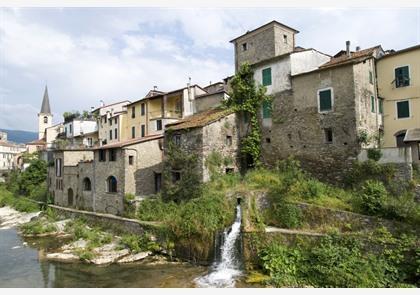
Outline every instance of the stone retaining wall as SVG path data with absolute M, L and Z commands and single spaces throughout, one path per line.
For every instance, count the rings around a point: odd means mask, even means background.
M 139 221 L 134 219 L 130 219 L 109 214 L 86 211 L 62 207 L 54 205 L 48 205 L 48 207 L 52 208 L 57 211 L 61 214 L 69 218 L 74 218 L 81 217 L 85 219 L 122 232 L 138 234 L 143 234 L 147 230 L 156 230 L 160 228 L 161 224 L 157 222 L 151 222 Z

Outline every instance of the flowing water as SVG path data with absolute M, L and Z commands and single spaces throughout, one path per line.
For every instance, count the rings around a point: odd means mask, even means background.
M 238 238 L 240 236 L 241 218 L 241 208 L 238 203 L 236 210 L 236 218 L 229 230 L 225 230 L 224 235 L 223 243 L 221 247 L 221 255 L 220 259 L 216 253 L 215 257 L 215 261 L 208 274 L 204 276 L 198 277 L 195 281 L 199 287 L 234 287 L 236 281 L 242 274 L 240 262 L 237 252 Z

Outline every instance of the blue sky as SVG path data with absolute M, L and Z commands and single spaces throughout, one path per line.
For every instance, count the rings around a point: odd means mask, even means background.
M 420 44 L 420 8 L 365 9 L 299 8 L 221 8 L 217 9 L 151 8 L 0 8 L 0 128 L 37 131 L 37 113 L 40 108 L 44 85 L 48 83 L 51 106 L 54 114 L 54 122 L 59 123 L 63 112 L 71 110 L 89 110 L 92 106 L 97 107 L 101 99 L 108 103 L 124 99 L 135 100 L 142 97 L 155 85 L 162 91 L 183 87 L 191 76 L 192 82 L 204 86 L 228 76 L 234 72 L 232 39 L 271 20 L 277 20 L 300 31 L 296 38 L 298 46 L 315 48 L 329 54 L 334 54 L 345 47 L 345 41 L 350 39 L 352 48 L 359 45 L 362 49 L 380 44 L 386 49 L 399 49 Z

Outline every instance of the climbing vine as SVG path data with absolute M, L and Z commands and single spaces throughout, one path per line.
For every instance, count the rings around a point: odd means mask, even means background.
M 261 146 L 261 130 L 258 117 L 258 113 L 263 102 L 271 102 L 272 98 L 268 95 L 266 95 L 266 88 L 261 85 L 256 85 L 253 76 L 253 72 L 249 64 L 245 63 L 240 68 L 236 75 L 232 79 L 231 83 L 232 91 L 230 94 L 230 98 L 226 101 L 226 106 L 231 108 L 241 116 L 244 121 L 248 117 L 248 129 L 246 134 L 241 141 L 241 151 L 243 155 L 251 160 L 251 166 L 260 166 Z

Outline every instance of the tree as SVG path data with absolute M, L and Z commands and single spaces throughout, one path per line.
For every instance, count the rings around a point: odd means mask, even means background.
M 241 116 L 244 117 L 241 119 L 249 118 L 249 123 L 247 132 L 241 142 L 241 151 L 244 157 L 250 159 L 250 166 L 256 166 L 260 165 L 261 147 L 261 130 L 258 117 L 258 112 L 260 109 L 263 102 L 271 102 L 272 98 L 268 95 L 266 95 L 266 88 L 261 85 L 256 85 L 253 76 L 254 74 L 249 64 L 245 63 L 240 68 L 237 74 L 232 79 L 231 83 L 232 91 L 229 95 L 231 96 L 226 102 L 227 107 L 231 108 Z

